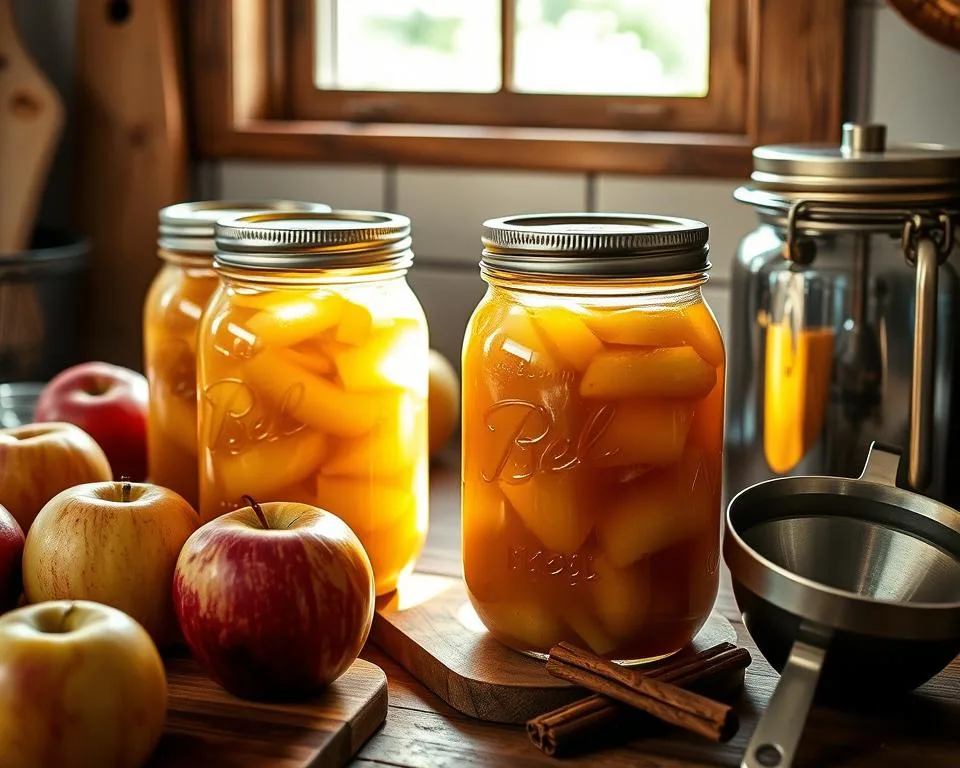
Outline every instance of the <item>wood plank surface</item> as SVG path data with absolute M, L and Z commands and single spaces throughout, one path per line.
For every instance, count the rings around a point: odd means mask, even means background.
M 351 765 L 368 767 L 385 765 L 430 768 L 468 768 L 472 766 L 602 766 L 606 768 L 680 768 L 710 766 L 738 766 L 759 717 L 779 679 L 744 630 L 725 569 L 716 609 L 730 620 L 737 633 L 739 644 L 751 651 L 753 662 L 747 671 L 744 688 L 735 706 L 742 722 L 737 736 L 726 744 L 715 744 L 666 726 L 651 733 L 622 734 L 619 742 L 590 754 L 569 757 L 561 761 L 541 755 L 528 740 L 523 727 L 485 722 L 462 714 L 436 696 L 378 647 L 369 643 L 362 656 L 383 667 L 389 679 L 390 705 L 386 724 L 363 747 Z M 843 710 L 815 704 L 807 722 L 795 765 L 799 768 L 838 766 L 880 768 L 910 766 L 953 768 L 960 763 L 960 660 L 954 660 L 950 667 L 917 691 L 899 698 L 876 701 L 870 709 Z M 459 471 L 456 456 L 447 456 L 433 467 L 431 486 L 431 527 L 426 550 L 419 562 L 419 571 L 459 576 Z
M 237 699 L 207 677 L 193 660 L 185 658 L 167 659 L 169 709 L 164 735 L 149 765 L 153 768 L 204 768 L 218 766 L 233 768 L 337 768 L 346 764 L 383 722 L 387 712 L 387 682 L 383 671 L 373 663 L 360 659 L 316 700 L 295 704 L 249 702 Z

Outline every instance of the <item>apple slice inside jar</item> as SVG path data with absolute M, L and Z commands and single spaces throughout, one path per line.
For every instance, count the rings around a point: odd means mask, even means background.
M 600 398 L 614 400 L 629 398 L 679 398 L 699 399 L 708 394 L 717 383 L 717 370 L 703 359 L 690 346 L 649 349 L 627 349 L 607 350 L 596 355 L 583 376 L 580 386 L 580 395 L 586 398 Z
M 319 475 L 316 485 L 316 501 L 319 506 L 341 518 L 355 531 L 370 531 L 376 529 L 389 531 L 402 524 L 404 518 L 416 514 L 416 494 L 408 487 L 384 483 L 374 483 L 370 480 Z
M 573 554 L 583 545 L 594 525 L 593 511 L 584 501 L 575 473 L 569 471 L 541 473 L 521 481 L 499 480 L 499 487 L 526 527 L 550 553 Z
M 610 634 L 601 624 L 595 615 L 583 605 L 575 603 L 564 612 L 564 620 L 567 625 L 581 640 L 588 648 L 598 655 L 607 656 L 613 652 L 621 642 L 618 638 Z
M 346 300 L 335 334 L 336 341 L 340 343 L 355 346 L 366 344 L 375 332 L 386 329 L 394 324 L 394 318 L 383 311 L 378 303 L 371 299 L 370 305 Z
M 524 375 L 529 376 L 539 371 L 541 376 L 557 372 L 561 367 L 552 355 L 527 310 L 520 306 L 511 306 L 501 319 L 499 328 L 491 336 L 486 346 L 486 369 L 495 373 L 501 371 L 509 376 Z
M 327 443 L 325 436 L 313 430 L 303 429 L 299 432 L 274 440 L 269 440 L 257 443 L 235 455 L 218 453 L 214 456 L 215 474 L 224 493 L 229 499 L 239 501 L 242 495 L 247 494 L 260 501 L 287 501 L 283 496 L 284 490 L 301 482 L 315 472 L 316 466 L 323 461 Z
M 725 362 L 725 351 L 723 341 L 713 312 L 705 301 L 685 308 L 684 313 L 690 324 L 690 330 L 686 341 L 709 363 L 717 368 Z
M 512 588 L 509 577 L 511 543 L 506 528 L 506 502 L 496 484 L 480 479 L 462 483 L 463 568 L 465 582 L 471 593 L 479 600 L 487 602 L 507 599 Z
M 692 421 L 687 439 L 690 444 L 700 447 L 703 452 L 703 460 L 711 490 L 719 494 L 721 482 L 722 464 L 720 453 L 723 443 L 724 392 L 722 387 L 716 387 L 708 396 L 694 405 Z
M 706 361 L 716 367 L 723 363 L 723 346 L 706 304 L 699 303 L 680 309 L 642 309 L 598 310 L 585 317 L 586 324 L 602 341 L 611 344 L 645 347 L 676 347 L 689 345 Z
M 702 531 L 705 520 L 714 516 L 713 503 L 715 499 L 698 448 L 685 452 L 679 463 L 650 472 L 639 479 L 622 487 L 621 491 L 598 517 L 596 529 L 599 541 L 611 564 L 620 569 L 646 556 L 671 546 Z
M 163 434 L 173 442 L 179 450 L 186 451 L 195 456 L 197 451 L 197 412 L 194 400 L 187 400 L 172 393 L 168 393 L 163 396 L 154 397 L 151 404 L 155 411 L 157 417 L 154 423 L 159 423 L 163 425 Z
M 360 392 L 395 387 L 404 388 L 425 397 L 427 393 L 428 348 L 418 328 L 410 322 L 398 322 L 392 326 L 376 332 L 363 345 L 342 350 L 334 354 L 334 363 L 346 391 Z
M 651 603 L 652 577 L 648 559 L 642 559 L 627 568 L 617 568 L 604 556 L 599 556 L 592 561 L 596 577 L 591 583 L 593 602 L 597 616 L 603 628 L 620 641 L 636 638 L 647 622 Z
M 389 409 L 392 393 L 348 392 L 326 379 L 311 373 L 283 356 L 280 350 L 264 350 L 243 364 L 242 377 L 283 414 L 321 431 L 340 436 L 358 437 L 370 431 Z
M 322 467 L 321 472 L 326 475 L 365 477 L 392 476 L 410 468 L 425 451 L 424 443 L 427 434 L 426 405 L 419 399 L 408 393 L 397 392 L 389 394 L 390 405 L 385 405 L 381 423 L 366 435 L 356 438 L 346 438 L 340 441 Z
M 667 465 L 678 461 L 682 454 L 693 419 L 693 408 L 690 403 L 652 400 L 625 400 L 612 403 L 607 406 L 613 413 L 609 416 L 601 415 L 605 426 L 590 448 L 584 463 L 598 467 L 615 467 L 641 465 Z
M 596 354 L 603 350 L 603 344 L 574 310 L 563 307 L 544 307 L 531 310 L 536 326 L 550 346 L 556 357 L 570 367 L 581 372 L 585 371 Z
M 296 299 L 280 302 L 256 313 L 246 323 L 246 327 L 257 339 L 262 346 L 271 348 L 291 346 L 320 334 L 332 327 L 339 321 L 343 307 L 344 301 L 338 294 L 332 293 L 306 295 Z
M 328 377 L 334 370 L 334 365 L 330 358 L 320 352 L 309 349 L 304 349 L 300 344 L 293 347 L 277 351 L 282 356 L 295 365 L 302 367 L 303 369 L 319 376 Z
M 400 534 L 388 531 L 368 533 L 361 531 L 356 533 L 369 557 L 374 572 L 376 593 L 378 596 L 393 591 L 401 577 L 411 571 L 426 539 L 426 533 L 413 530 L 407 530 Z
M 477 607 L 477 612 L 484 624 L 493 632 L 504 637 L 520 647 L 545 652 L 562 639 L 564 634 L 564 625 L 558 616 L 540 601 L 534 600 L 515 600 L 507 602 L 489 603 Z

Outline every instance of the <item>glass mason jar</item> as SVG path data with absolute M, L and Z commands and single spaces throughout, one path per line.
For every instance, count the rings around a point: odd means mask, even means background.
M 144 305 L 144 367 L 150 389 L 148 441 L 148 474 L 150 481 L 176 491 L 196 508 L 198 504 L 196 373 L 196 342 L 198 319 L 219 281 L 212 267 L 215 221 L 222 216 L 260 210 L 303 210 L 330 211 L 329 206 L 304 202 L 272 201 L 257 202 L 225 201 L 199 201 L 176 204 L 159 210 L 158 254 L 164 263 L 151 284 Z
M 316 505 L 341 517 L 361 539 L 373 566 L 377 595 L 392 591 L 402 573 L 411 568 L 424 543 L 428 522 L 428 447 L 427 436 L 428 334 L 424 312 L 404 277 L 413 260 L 408 218 L 377 212 L 337 211 L 330 213 L 265 213 L 219 221 L 215 269 L 222 280 L 200 322 L 198 384 L 200 392 L 200 514 L 204 522 L 244 504 L 246 495 L 258 501 L 296 501 Z
M 517 650 L 542 655 L 561 640 L 575 643 L 626 664 L 659 659 L 680 650 L 695 636 L 711 611 L 718 589 L 725 351 L 716 321 L 700 291 L 707 278 L 707 226 L 687 219 L 623 214 L 556 214 L 519 216 L 485 222 L 481 273 L 489 288 L 468 324 L 463 350 L 463 567 L 470 598 L 482 621 L 495 637 Z

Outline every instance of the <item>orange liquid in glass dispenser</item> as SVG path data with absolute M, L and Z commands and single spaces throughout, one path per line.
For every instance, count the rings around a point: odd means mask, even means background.
M 465 581 L 476 610 L 493 635 L 516 649 L 543 653 L 560 640 L 575 643 L 607 657 L 622 660 L 649 660 L 673 653 L 689 642 L 705 621 L 717 594 L 720 523 L 724 350 L 714 317 L 702 301 L 677 308 L 586 309 L 579 305 L 523 306 L 499 293 L 480 306 L 472 319 L 464 358 L 463 549 Z
M 764 452 L 770 469 L 781 474 L 791 471 L 803 458 L 811 447 L 819 440 L 823 430 L 828 402 L 834 350 L 834 333 L 832 328 L 806 328 L 794 330 L 788 322 L 769 324 L 766 329 L 766 365 L 764 397 Z

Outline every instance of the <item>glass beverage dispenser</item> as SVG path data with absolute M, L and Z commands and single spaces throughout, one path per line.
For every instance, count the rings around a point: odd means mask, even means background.
M 735 191 L 735 198 L 755 208 L 761 224 L 742 241 L 734 268 L 728 375 L 727 426 L 725 442 L 726 497 L 769 477 L 796 474 L 858 475 L 871 440 L 893 443 L 905 451 L 900 484 L 955 506 L 960 499 L 960 408 L 958 402 L 958 285 L 955 229 L 960 221 L 960 152 L 933 145 L 887 146 L 884 126 L 845 124 L 841 146 L 768 146 L 755 149 L 752 180 Z

